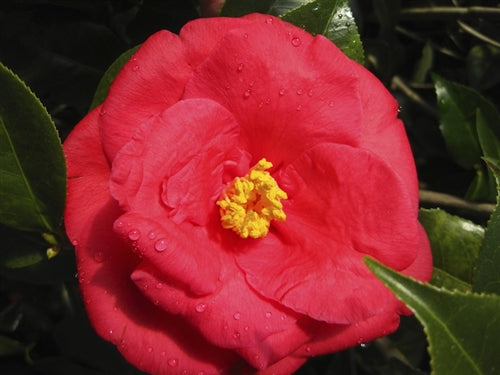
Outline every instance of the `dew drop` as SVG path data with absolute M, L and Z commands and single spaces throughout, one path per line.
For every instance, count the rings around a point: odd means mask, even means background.
M 139 239 L 140 237 L 140 231 L 136 229 L 129 231 L 128 236 L 130 240 L 135 241 Z
M 300 105 L 297 105 L 296 110 L 299 111 L 302 109 L 302 105 L 298 104 Z
M 197 375 L 205 375 L 205 372 L 203 371 L 199 371 Z
M 299 37 L 295 37 L 293 38 L 292 38 L 291 42 L 292 46 L 297 47 L 299 47 L 301 45 L 301 41 Z
M 106 114 L 106 110 L 103 108 L 102 108 L 99 114 L 100 116 L 104 116 Z
M 333 101 L 330 101 L 328 104 L 329 107 L 334 107 L 335 105 Z
M 236 320 L 240 320 L 241 318 L 241 314 L 239 312 L 235 312 L 237 313 L 234 313 L 233 318 Z
M 177 367 L 178 365 L 178 360 L 174 358 L 170 359 L 167 362 L 170 367 Z
M 251 90 L 249 89 L 247 89 L 244 93 L 243 95 L 244 99 L 248 99 L 249 98 L 251 94 Z
M 303 90 L 302 89 L 298 89 L 296 93 L 298 94 L 296 95 L 302 95 L 303 94 Z
M 203 303 L 199 303 L 201 304 L 196 305 L 195 310 L 196 312 L 201 313 L 205 311 L 207 307 L 207 304 Z
M 267 319 L 271 318 L 272 314 L 271 312 L 267 312 L 266 311 L 265 316 Z
M 108 332 L 108 333 L 111 337 L 113 335 L 113 331 L 111 328 Z
M 157 288 L 155 289 L 162 289 L 163 288 L 163 284 L 160 282 L 158 283 L 157 283 L 155 287 Z
M 249 331 L 249 326 L 248 325 L 244 327 L 245 332 L 246 331 Z
M 286 320 L 287 316 L 284 314 L 283 315 L 282 314 L 280 318 L 282 321 Z
M 240 63 L 237 68 L 237 71 L 240 72 L 242 71 L 244 67 L 244 63 Z
M 149 231 L 148 238 L 152 240 L 156 238 L 156 233 L 153 231 L 151 231 L 150 233 Z
M 253 87 L 255 82 L 253 81 L 251 81 L 248 83 L 249 87 Z
M 154 303 L 154 305 L 158 306 L 160 303 L 160 301 L 159 300 L 155 300 Z
M 98 251 L 94 253 L 93 257 L 96 262 L 101 263 L 104 261 L 104 253 L 102 251 Z
M 271 100 L 272 99 L 268 98 L 265 100 L 265 104 L 269 105 L 271 102 Z
M 153 348 L 152 347 L 148 347 L 147 351 L 149 352 L 147 353 L 152 353 L 153 352 Z
M 71 241 L 71 242 L 73 246 L 78 246 L 78 242 L 79 244 L 78 240 L 74 239 Z
M 154 245 L 155 250 L 158 252 L 163 252 L 167 247 L 167 242 L 165 239 L 161 239 L 157 241 L 156 241 Z
M 285 89 L 283 88 L 282 87 L 279 91 L 279 95 L 282 96 L 285 94 Z
M 139 70 L 139 66 L 138 65 L 134 65 L 132 68 L 132 69 L 134 72 Z
M 116 227 L 118 228 L 122 228 L 124 225 L 125 224 L 121 221 L 117 221 L 115 224 Z
M 312 89 L 308 91 L 308 96 L 311 97 L 313 96 L 313 90 Z
M 273 19 L 271 18 L 267 18 L 266 21 L 267 24 L 272 24 L 273 23 Z
M 309 346 L 308 345 L 305 349 L 305 351 L 309 353 L 310 351 L 311 353 L 311 347 Z
M 235 339 L 239 339 L 240 337 L 240 333 L 238 332 L 234 332 L 233 334 L 233 338 Z

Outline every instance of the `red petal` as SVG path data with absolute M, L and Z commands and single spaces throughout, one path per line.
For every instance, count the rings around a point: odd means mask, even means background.
M 84 118 L 74 129 L 67 138 L 63 146 L 66 158 L 68 183 L 67 201 L 65 211 L 65 225 L 68 236 L 72 242 L 76 244 L 81 236 L 82 228 L 95 213 L 98 208 L 109 199 L 108 182 L 110 171 L 109 165 L 103 153 L 102 147 L 99 136 L 99 130 L 97 125 L 101 107 L 97 107 Z
M 187 85 L 184 98 L 204 97 L 212 99 L 229 109 L 241 126 L 244 146 L 254 157 L 253 163 L 265 156 L 276 165 L 293 160 L 305 150 L 320 142 L 336 142 L 357 146 L 361 133 L 361 109 L 358 91 L 357 67 L 328 40 L 320 36 L 315 38 L 301 29 L 269 16 L 253 16 L 255 23 L 229 31 L 206 59 L 196 70 Z
M 414 261 L 421 245 L 419 227 L 416 212 L 408 196 L 405 185 L 386 163 L 368 151 L 343 145 L 322 144 L 308 151 L 277 176 L 278 184 L 288 193 L 289 199 L 283 202 L 287 220 L 276 224 L 270 234 L 246 252 L 237 254 L 237 261 L 246 273 L 248 282 L 266 297 L 274 299 L 295 310 L 316 319 L 331 323 L 343 324 L 356 322 L 385 311 L 394 310 L 395 296 L 367 269 L 362 260 L 362 255 L 368 254 L 389 266 L 400 270 L 408 267 Z
M 377 338 L 388 335 L 393 332 L 398 328 L 400 319 L 398 314 L 394 311 L 385 312 L 355 323 L 347 325 L 338 325 L 322 324 L 317 327 L 316 334 L 311 341 L 295 352 L 294 355 L 299 356 L 315 356 L 342 350 L 371 341 Z
M 224 268 L 220 278 L 220 288 L 211 295 L 204 297 L 195 297 L 168 279 L 162 271 L 157 269 L 148 262 L 143 262 L 134 272 L 132 278 L 137 285 L 142 291 L 155 305 L 172 314 L 179 314 L 199 331 L 207 341 L 219 347 L 234 349 L 249 363 L 258 368 L 263 368 L 294 351 L 310 338 L 297 324 L 298 315 L 274 302 L 264 299 L 253 292 L 246 282 L 240 270 L 229 262 L 224 262 Z
M 105 151 L 108 159 L 112 161 L 115 155 L 122 146 L 129 141 L 137 128 L 151 117 L 161 113 L 167 108 L 178 101 L 183 93 L 185 84 L 192 71 L 185 57 L 182 44 L 178 36 L 167 31 L 160 31 L 148 38 L 141 47 L 124 66 L 113 82 L 103 106 L 101 121 L 101 129 Z
M 215 102 L 204 99 L 194 99 L 179 102 L 140 127 L 129 142 L 119 153 L 113 163 L 110 185 L 112 194 L 126 210 L 141 212 L 146 216 L 160 222 L 164 220 L 172 220 L 178 223 L 189 221 L 203 226 L 208 217 L 216 208 L 215 202 L 219 197 L 225 181 L 226 165 L 245 163 L 244 153 L 238 151 L 237 143 L 239 135 L 239 128 L 232 115 Z

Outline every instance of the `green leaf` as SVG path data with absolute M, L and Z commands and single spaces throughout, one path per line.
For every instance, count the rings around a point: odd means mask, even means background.
M 275 0 L 247 0 L 243 1 L 239 0 L 226 0 L 221 10 L 220 15 L 225 16 L 236 17 L 255 12 L 262 13 L 267 13 Z
M 412 310 L 423 325 L 428 338 L 432 370 L 432 375 L 488 375 L 498 373 L 500 366 L 500 357 L 498 353 L 498 339 L 500 335 L 500 297 L 495 295 L 485 295 L 444 290 L 427 284 L 421 283 L 403 275 L 369 258 L 365 258 L 365 263 L 396 295 L 400 299 Z
M 484 240 L 480 250 L 477 262 L 475 281 L 473 285 L 473 290 L 477 292 L 483 292 L 500 294 L 500 206 L 500 188 L 497 200 L 497 205 L 486 228 Z M 497 160 L 485 158 L 496 178 L 500 180 L 500 165 Z
M 474 267 L 484 236 L 484 228 L 470 221 L 457 216 L 451 215 L 440 209 L 421 209 L 419 212 L 419 220 L 425 229 L 431 244 L 432 253 L 433 253 L 434 266 L 459 279 L 469 284 L 472 284 L 474 273 Z
M 0 358 L 3 357 L 15 355 L 24 353 L 25 349 L 24 345 L 20 342 L 9 337 L 2 335 L 0 335 Z
M 38 99 L 18 77 L 4 65 L 0 64 L 0 219 L 0 223 L 20 230 L 44 232 L 54 232 L 60 223 L 64 207 L 65 199 L 66 179 L 65 164 L 60 140 L 52 120 L 43 106 Z
M 457 164 L 468 169 L 472 168 L 479 163 L 481 155 L 481 150 L 477 136 L 475 126 L 475 117 L 479 99 L 476 92 L 469 88 L 446 80 L 436 75 L 433 75 L 434 84 L 438 102 L 440 126 L 441 131 L 445 140 L 448 150 Z
M 472 284 L 465 282 L 438 268 L 434 267 L 432 277 L 429 283 L 437 287 L 441 287 L 450 290 L 458 290 L 464 292 L 468 292 L 472 291 Z
M 362 64 L 364 63 L 364 53 L 357 27 L 347 0 L 327 0 L 305 1 L 278 0 L 271 10 L 271 12 L 282 17 L 285 20 L 305 29 L 313 35 L 320 34 L 324 35 L 340 48 L 347 56 Z
M 100 81 L 97 88 L 95 93 L 91 104 L 90 109 L 91 110 L 101 104 L 105 99 L 108 93 L 110 87 L 114 79 L 124 65 L 138 49 L 141 46 L 139 45 L 128 50 L 121 54 L 110 66 L 106 71 Z
M 476 112 L 476 126 L 479 140 L 484 156 L 498 160 L 500 160 L 500 117 L 494 106 L 485 114 L 481 108 L 478 108 Z

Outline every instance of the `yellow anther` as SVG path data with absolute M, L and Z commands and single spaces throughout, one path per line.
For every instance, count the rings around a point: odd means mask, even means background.
M 280 189 L 277 183 L 267 170 L 272 167 L 272 163 L 263 158 L 254 166 L 250 170 L 247 175 L 240 177 L 236 177 L 229 185 L 223 193 L 221 198 L 217 203 L 220 209 L 222 227 L 226 229 L 231 229 L 243 238 L 260 238 L 266 236 L 269 230 L 271 220 L 278 220 L 282 221 L 286 219 L 286 215 L 283 210 L 283 206 L 280 200 L 287 199 L 287 193 Z

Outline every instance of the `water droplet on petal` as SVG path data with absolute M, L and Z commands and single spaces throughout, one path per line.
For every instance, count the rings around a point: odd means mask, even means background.
M 178 365 L 178 360 L 174 358 L 170 359 L 167 362 L 170 367 L 177 367 Z
M 161 239 L 157 241 L 156 240 L 154 247 L 157 252 L 161 252 L 165 250 L 166 250 L 167 246 L 167 240 L 165 239 Z
M 135 241 L 139 239 L 140 237 L 140 231 L 136 229 L 129 231 L 128 236 L 130 240 Z
M 311 347 L 309 346 L 308 345 L 305 349 L 305 351 L 309 353 L 310 351 L 311 353 Z
M 99 114 L 100 116 L 104 116 L 106 114 L 106 110 L 103 108 L 102 108 Z
M 94 253 L 93 257 L 96 262 L 101 263 L 103 262 L 105 257 L 104 258 L 104 253 L 102 251 L 98 251 Z
M 302 105 L 298 104 L 300 105 L 297 105 L 296 110 L 299 111 L 302 109 Z
M 195 310 L 196 312 L 201 313 L 205 311 L 207 307 L 207 304 L 203 303 L 199 303 L 201 304 L 196 305 Z
M 241 316 L 242 315 L 238 312 L 236 312 L 233 316 L 234 319 L 236 320 L 240 320 Z
M 302 95 L 303 94 L 303 90 L 302 89 L 298 89 L 296 93 L 298 94 L 296 95 Z
M 282 87 L 279 91 L 279 95 L 282 96 L 285 94 L 285 89 L 283 88 Z
M 286 320 L 287 316 L 284 314 L 283 315 L 282 314 L 280 318 L 282 321 Z
M 153 351 L 153 348 L 152 347 L 148 347 L 147 351 L 150 353 L 154 352 Z
M 108 333 L 111 337 L 113 335 L 113 331 L 111 328 L 108 332 Z
M 163 288 L 163 284 L 160 282 L 158 283 L 157 283 L 155 287 L 157 288 L 155 289 L 162 289 Z
M 330 101 L 328 104 L 329 107 L 334 107 L 334 105 L 335 105 L 333 101 Z
M 197 375 L 205 375 L 205 372 L 203 371 L 199 371 Z
M 235 339 L 239 339 L 240 337 L 240 333 L 238 332 L 234 332 L 233 337 Z
M 139 70 L 139 66 L 138 65 L 134 65 L 132 68 L 132 69 L 134 72 Z
M 150 233 L 149 231 L 148 238 L 152 240 L 156 238 L 156 233 L 153 231 L 151 231 Z
M 269 319 L 270 317 L 271 319 L 272 313 L 270 312 L 266 312 L 265 315 L 265 317 Z
M 251 94 L 251 90 L 249 89 L 247 89 L 244 93 L 243 95 L 244 99 L 248 99 L 249 98 Z
M 273 23 L 273 19 L 271 18 L 267 18 L 266 21 L 267 24 L 272 24 Z
M 293 39 L 292 37 L 291 44 L 295 47 L 299 47 L 301 45 L 301 41 L 299 37 L 294 37 Z
M 253 87 L 255 82 L 253 81 L 251 81 L 248 83 L 249 87 Z
M 248 325 L 244 327 L 244 330 L 247 331 L 249 330 L 249 326 Z
M 312 89 L 308 91 L 308 96 L 311 97 L 313 96 L 313 90 Z
M 115 224 L 116 227 L 119 228 L 123 227 L 124 225 L 125 224 L 121 221 L 117 221 Z
M 240 72 L 242 71 L 244 67 L 244 63 L 240 63 L 237 68 L 237 71 Z
M 246 33 L 244 33 L 243 37 L 246 39 L 248 39 L 248 34 Z
M 77 246 L 78 244 L 78 240 L 74 239 L 71 241 L 71 242 L 73 246 Z

